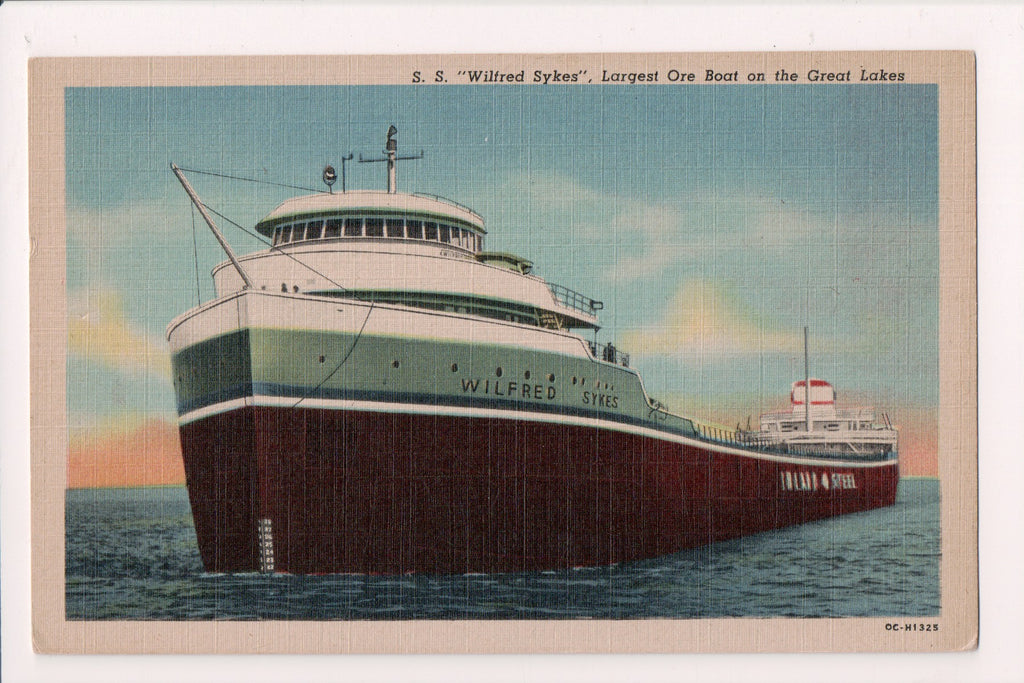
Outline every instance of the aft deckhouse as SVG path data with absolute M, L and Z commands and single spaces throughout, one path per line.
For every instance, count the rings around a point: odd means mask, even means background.
M 790 394 L 791 405 L 788 409 L 761 414 L 759 437 L 771 442 L 783 443 L 796 452 L 822 451 L 844 453 L 850 456 L 865 456 L 874 457 L 896 451 L 899 433 L 892 425 L 887 415 L 883 414 L 879 423 L 874 407 L 837 407 L 835 389 L 829 382 L 814 378 L 793 382 Z M 810 385 L 810 402 L 808 405 L 806 387 Z

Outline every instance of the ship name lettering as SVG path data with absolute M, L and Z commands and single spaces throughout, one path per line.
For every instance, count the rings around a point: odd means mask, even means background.
M 465 75 L 470 83 L 480 82 L 489 83 L 511 83 L 516 82 L 521 83 L 525 81 L 525 70 L 520 70 L 517 72 L 504 72 L 497 70 L 472 70 L 459 71 L 459 75 Z
M 555 69 L 553 72 L 545 72 L 541 70 L 535 70 L 533 73 L 533 82 L 546 84 L 553 83 L 578 82 L 579 78 L 581 72 L 567 73 Z
M 461 378 L 462 393 L 480 393 L 503 397 L 508 397 L 538 400 L 553 400 L 557 394 L 556 388 L 552 386 L 546 386 L 539 384 L 521 383 L 514 381 L 508 381 L 504 382 L 496 380 L 492 383 L 489 379 L 481 383 L 479 379 Z
M 582 395 L 582 402 L 586 405 L 592 405 L 600 407 L 610 408 L 614 409 L 618 407 L 618 403 L 617 396 L 594 392 L 584 391 Z

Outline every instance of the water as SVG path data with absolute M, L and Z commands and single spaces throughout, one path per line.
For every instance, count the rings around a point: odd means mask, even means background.
M 66 493 L 66 608 L 68 619 L 105 620 L 212 620 L 579 619 L 757 617 L 925 616 L 939 614 L 939 481 L 920 479 L 901 481 L 896 505 L 889 508 L 831 519 L 694 549 L 650 560 L 599 568 L 499 575 L 315 576 L 204 573 L 197 548 L 185 488 L 148 488 L 77 490 Z

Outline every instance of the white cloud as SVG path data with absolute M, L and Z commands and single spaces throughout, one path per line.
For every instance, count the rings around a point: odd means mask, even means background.
M 92 287 L 68 292 L 68 333 L 69 351 L 110 368 L 133 374 L 153 373 L 164 378 L 170 378 L 170 362 L 168 350 L 162 339 L 153 337 L 125 318 L 121 295 L 109 286 L 97 285 Z
M 752 308 L 715 284 L 699 280 L 690 280 L 683 283 L 670 299 L 661 320 L 643 328 L 625 331 L 622 336 L 623 346 L 638 354 L 699 354 L 705 356 L 742 355 L 798 352 L 802 347 L 802 333 L 779 329 Z
M 509 181 L 510 196 L 516 197 L 517 204 L 530 206 L 535 213 L 534 220 L 543 223 L 549 232 L 574 226 L 573 236 L 578 242 L 601 244 L 616 236 L 617 257 L 614 266 L 606 271 L 606 280 L 625 284 L 657 277 L 674 264 L 693 260 L 713 251 L 715 246 L 755 248 L 776 245 L 799 245 L 831 238 L 837 227 L 807 210 L 794 208 L 775 198 L 740 188 L 727 191 L 687 188 L 673 194 L 670 201 L 654 202 L 628 195 L 599 192 L 559 173 L 547 172 L 516 176 Z

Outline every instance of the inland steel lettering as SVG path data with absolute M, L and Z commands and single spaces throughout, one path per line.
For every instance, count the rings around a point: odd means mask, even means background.
M 780 471 L 780 486 L 782 490 L 791 491 L 805 491 L 857 489 L 855 475 L 848 473 L 819 473 L 808 471 L 787 471 Z
M 501 397 L 541 400 L 554 400 L 557 394 L 555 387 L 537 384 L 523 383 L 515 381 L 467 379 L 463 377 L 461 381 L 463 393 L 477 393 Z

